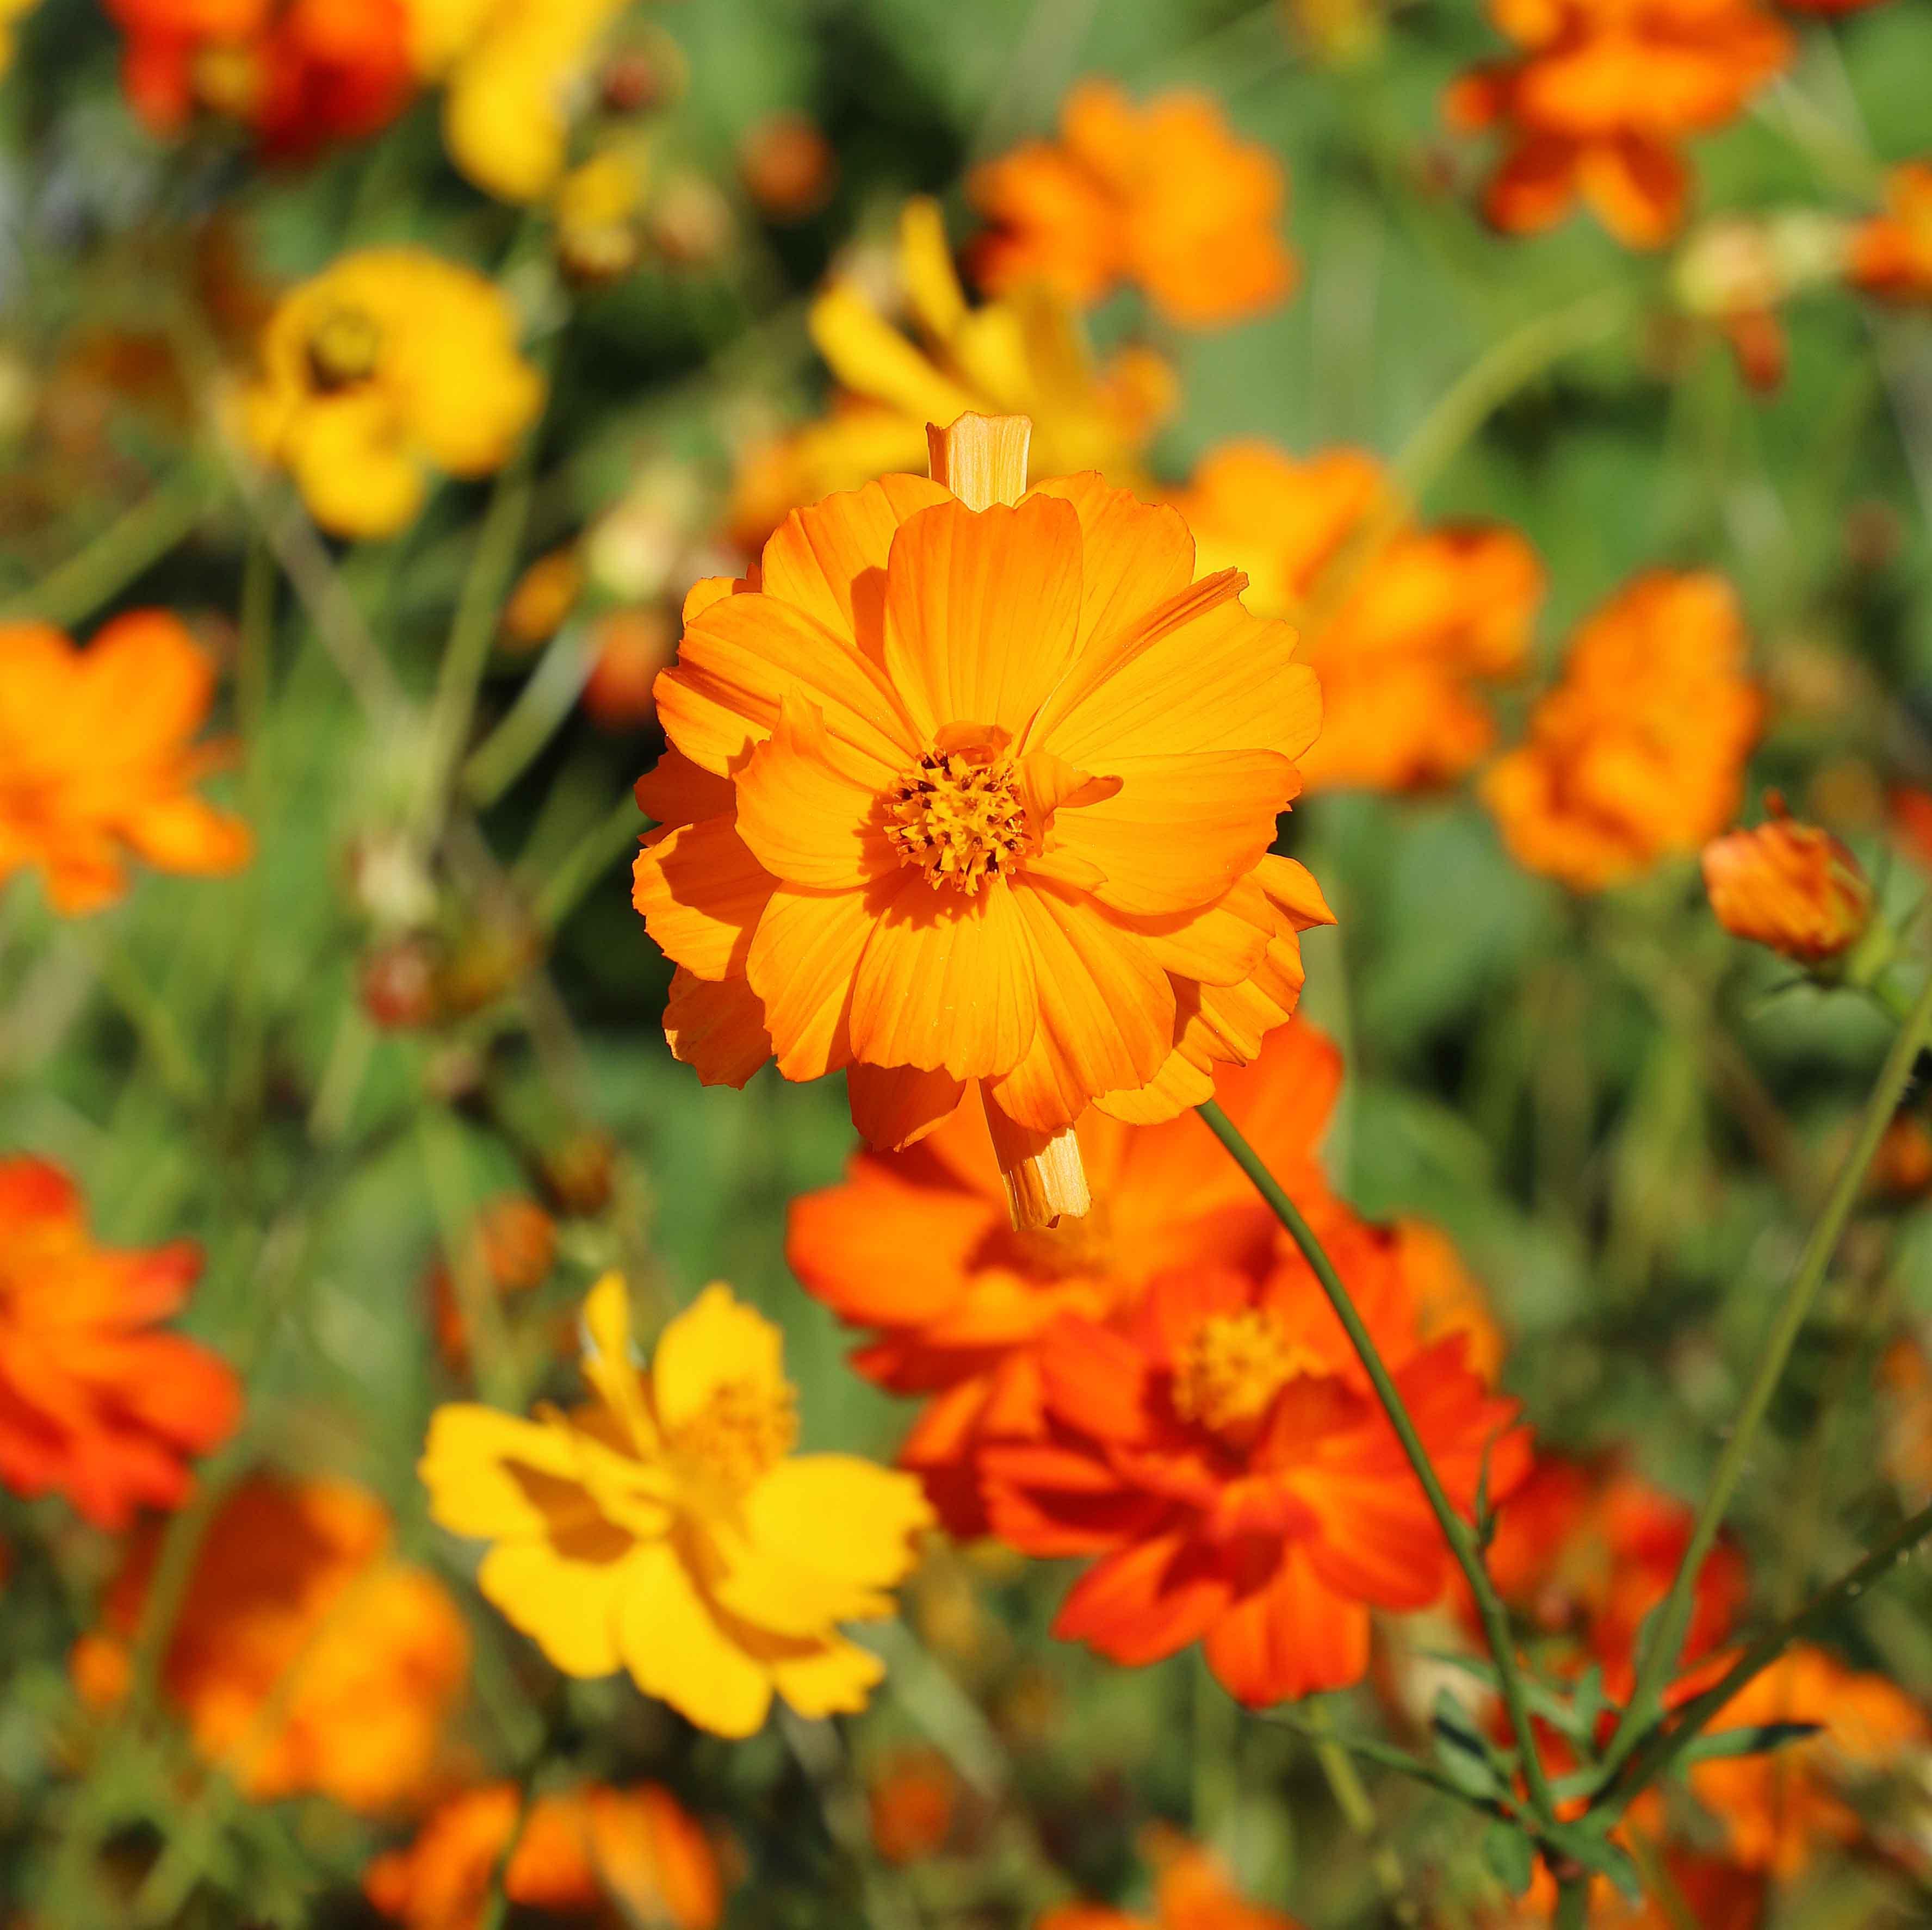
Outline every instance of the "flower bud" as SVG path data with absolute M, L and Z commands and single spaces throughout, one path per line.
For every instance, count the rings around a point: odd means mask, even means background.
M 1733 935 L 1766 945 L 1797 963 L 1812 967 L 1840 958 L 1864 937 L 1873 922 L 1874 889 L 1852 853 L 1827 832 L 1791 819 L 1774 793 L 1767 802 L 1772 815 L 1757 828 L 1733 831 L 1705 845 L 1702 866 L 1712 908 L 1720 922 Z

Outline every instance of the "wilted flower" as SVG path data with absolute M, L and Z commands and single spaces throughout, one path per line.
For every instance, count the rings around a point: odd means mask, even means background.
M 740 170 L 747 191 L 761 211 L 774 220 L 796 220 L 818 211 L 829 199 L 837 181 L 837 157 L 825 135 L 807 116 L 795 112 L 779 112 L 762 119 L 746 135 L 739 150 Z
M 543 1283 L 555 1264 L 557 1245 L 556 1223 L 537 1202 L 520 1195 L 507 1194 L 488 1202 L 479 1212 L 469 1236 L 480 1275 L 492 1290 L 502 1296 L 527 1293 Z M 430 1291 L 432 1318 L 437 1340 L 446 1360 L 460 1366 L 470 1357 L 470 1342 L 462 1305 L 448 1265 L 439 1260 L 430 1274 Z
M 372 538 L 396 533 L 418 514 L 432 470 L 473 478 L 500 469 L 542 409 L 544 379 L 518 352 L 516 316 L 501 291 L 476 271 L 415 247 L 372 248 L 346 255 L 283 299 L 263 336 L 260 373 L 244 394 L 244 427 L 257 454 L 290 470 L 317 522 L 337 535 Z
M 202 874 L 233 872 L 249 862 L 254 841 L 246 824 L 206 805 L 192 787 L 227 757 L 224 747 L 192 744 L 212 703 L 216 676 L 212 658 L 172 615 L 152 610 L 130 613 L 106 624 L 84 649 L 50 626 L 32 623 L 0 623 L 0 884 L 22 868 L 40 870 L 53 908 L 68 916 L 96 911 L 124 895 L 130 853 L 164 871 Z
M 444 1801 L 427 1819 L 409 1847 L 380 1856 L 364 1874 L 363 1890 L 376 1909 L 412 1930 L 474 1930 L 482 1920 L 496 1863 L 515 1836 L 502 1875 L 502 1894 L 512 1905 L 558 1914 L 600 1914 L 614 1902 L 630 1921 L 669 1926 L 669 1930 L 711 1930 L 722 1914 L 723 1881 L 704 1830 L 664 1788 L 650 1783 L 621 1790 L 597 1785 L 535 1798 L 518 1827 L 522 1800 L 514 1785 L 496 1782 L 464 1791 Z
M 1262 442 L 1226 443 L 1204 457 L 1187 488 L 1171 498 L 1196 535 L 1202 568 L 1239 562 L 1252 579 L 1248 601 L 1258 613 L 1289 620 L 1301 634 L 1300 655 L 1320 680 L 1323 730 L 1301 763 L 1307 787 L 1409 790 L 1438 785 L 1461 776 L 1491 747 L 1495 728 L 1479 689 L 1482 680 L 1514 675 L 1526 661 L 1544 574 L 1530 545 L 1514 530 L 1493 525 L 1414 527 L 1377 461 L 1365 451 L 1337 448 L 1299 461 Z
M 895 1750 L 876 1767 L 868 1779 L 867 1803 L 873 1845 L 883 1860 L 896 1866 L 912 1863 L 932 1856 L 944 1845 L 952 1829 L 959 1800 L 959 1779 L 944 1756 L 934 1749 L 920 1748 Z
M 1755 0 L 1489 0 L 1492 21 L 1523 50 L 1513 59 L 1476 70 L 1456 82 L 1445 103 L 1451 124 L 1468 131 L 1500 127 L 1508 145 L 1484 198 L 1488 218 L 1507 232 L 1534 232 L 1561 220 L 1580 195 L 1615 237 L 1631 247 L 1656 247 L 1678 227 L 1690 193 L 1690 174 L 1680 150 L 1685 137 L 1723 126 L 1790 58 L 1791 34 Z
M 185 1721 L 197 1749 L 256 1802 L 314 1791 L 356 1810 L 377 1812 L 419 1797 L 435 1767 L 444 1719 L 468 1676 L 469 1638 L 461 1617 L 442 1587 L 426 1572 L 393 1557 L 391 1521 L 378 1500 L 357 1487 L 332 1480 L 294 1481 L 266 1474 L 249 1477 L 226 1497 L 201 1540 L 160 1667 L 162 1691 Z M 104 1632 L 83 1638 L 73 1658 L 76 1680 L 89 1701 L 112 1701 L 126 1683 L 127 1660 L 154 1575 L 159 1536 L 148 1532 L 136 1539 L 104 1604 Z
M 1049 1230 L 1013 1231 L 992 1144 L 976 1109 L 964 1108 L 908 1152 L 856 1154 L 842 1184 L 796 1200 L 791 1208 L 787 1258 L 808 1291 L 874 1338 L 854 1357 L 858 1371 L 891 1392 L 926 1398 L 898 1459 L 921 1476 L 947 1530 L 962 1540 L 988 1532 L 980 1484 L 986 1449 L 998 1440 L 1045 1440 L 1050 1425 L 1042 1404 L 1042 1361 L 1053 1326 L 1066 1314 L 1103 1323 L 1138 1305 L 1156 1275 L 1199 1262 L 1268 1269 L 1281 1239 L 1273 1214 L 1202 1122 L 1191 1115 L 1135 1127 L 1090 1111 L 1077 1128 L 1094 1203 L 1089 1216 Z M 1329 1198 L 1316 1152 L 1340 1084 L 1340 1056 L 1327 1038 L 1296 1019 L 1270 1034 L 1252 1067 L 1221 1068 L 1214 1094 L 1268 1164 L 1330 1236 L 1347 1210 Z
M 1868 292 L 1896 303 L 1932 304 L 1932 160 L 1904 163 L 1889 171 L 1886 184 L 1886 211 L 1862 223 L 1855 230 L 1851 241 L 1849 274 L 1852 282 Z
M 1150 351 L 1128 348 L 1099 366 L 1064 298 L 1037 286 L 1016 289 L 1009 298 L 976 309 L 968 304 L 946 246 L 942 214 L 932 200 L 910 200 L 902 213 L 894 271 L 913 334 L 904 333 L 877 295 L 854 274 L 835 274 L 815 300 L 808 319 L 812 337 L 841 388 L 826 418 L 754 449 L 741 469 L 730 519 L 734 531 L 748 547 L 761 543 L 788 511 L 887 474 L 924 467 L 927 424 L 950 424 L 968 412 L 1022 413 L 1033 421 L 1034 466 L 1051 475 L 1095 469 L 1114 484 L 1131 485 L 1140 475 L 1142 450 L 1172 406 L 1174 382 L 1167 364 Z
M 717 1284 L 664 1327 L 648 1371 L 634 1365 L 626 1287 L 615 1274 L 600 1280 L 586 1303 L 584 1373 L 596 1398 L 570 1412 L 525 1420 L 477 1405 L 446 1405 L 434 1415 L 422 1467 L 434 1518 L 447 1529 L 491 1542 L 478 1575 L 482 1592 L 567 1674 L 590 1677 L 627 1668 L 640 1687 L 715 1734 L 746 1737 L 763 1725 L 774 1692 L 801 1715 L 820 1716 L 862 1708 L 882 1665 L 841 1634 L 838 1624 L 889 1615 L 892 1589 L 911 1567 L 913 1539 L 932 1518 L 914 1481 L 849 1455 L 790 1454 L 797 1431 L 794 1391 L 782 1376 L 780 1332 Z
M 1745 673 L 1745 639 L 1734 592 L 1712 573 L 1655 571 L 1637 577 L 1586 620 L 1576 634 L 1562 682 L 1538 703 L 1526 742 L 1504 756 L 1487 773 L 1482 790 L 1511 854 L 1527 868 L 1556 877 L 1576 892 L 1594 892 L 1638 875 L 1667 855 L 1694 851 L 1732 820 L 1739 802 L 1744 766 L 1761 723 L 1762 697 Z
M 573 542 L 552 549 L 529 565 L 520 576 L 506 603 L 500 622 L 503 647 L 520 652 L 532 649 L 552 637 L 569 617 L 583 594 L 586 574 L 580 547 Z
M 503 201 L 523 205 L 540 201 L 557 184 L 566 166 L 572 106 L 589 89 L 604 34 L 624 10 L 627 0 L 412 0 L 414 55 L 422 72 L 444 82 L 443 121 L 446 142 L 455 166 L 474 184 Z
M 1024 419 L 970 418 L 934 443 L 973 501 L 933 480 L 897 475 L 793 514 L 764 548 L 759 583 L 702 584 L 689 598 L 678 664 L 657 685 L 670 754 L 639 786 L 640 804 L 662 824 L 636 862 L 634 901 L 686 981 L 668 1020 L 675 1049 L 715 1080 L 771 1052 L 783 1076 L 804 1080 L 844 1067 L 861 1135 L 880 1149 L 910 1144 L 980 1087 L 1022 1224 L 1085 1210 L 1071 1126 L 1091 1103 L 1129 1118 L 1168 1117 L 1210 1093 L 1210 1060 L 1249 1060 L 1299 996 L 1298 930 L 1321 916 L 1303 873 L 1267 855 L 1318 722 L 1319 697 L 1286 627 L 1246 613 L 1237 571 L 1194 581 L 1193 545 L 1180 519 L 1084 475 L 1025 488 Z M 707 1005 L 723 1030 L 692 1036 L 693 1008 Z
M 146 1251 L 97 1247 L 89 1236 L 79 1191 L 59 1170 L 36 1158 L 0 1158 L 0 1484 L 26 1496 L 60 1493 L 85 1518 L 112 1530 L 127 1528 L 139 1509 L 178 1507 L 193 1488 L 188 1460 L 215 1446 L 230 1434 L 241 1412 L 241 1387 L 220 1358 L 185 1338 L 154 1328 L 180 1307 L 202 1269 L 200 1251 L 187 1241 Z
M 406 105 L 417 82 L 411 58 L 409 0 L 106 0 L 107 10 L 127 34 L 122 73 L 128 100 L 148 127 L 164 135 L 179 132 L 197 108 L 209 109 L 251 127 L 271 157 L 303 156 L 330 139 L 363 138 L 387 124 Z
M 613 732 L 633 730 L 650 721 L 656 711 L 655 685 L 658 675 L 674 661 L 677 649 L 676 628 L 670 613 L 660 606 L 649 605 L 608 611 L 596 620 L 592 639 L 595 658 L 583 694 L 584 707 L 595 724 Z
M 1293 289 L 1298 265 L 1275 231 L 1287 187 L 1282 167 L 1264 146 L 1237 141 L 1212 97 L 1190 92 L 1170 93 L 1139 107 L 1109 82 L 1084 81 L 1069 94 L 1062 108 L 1060 140 L 1033 142 L 974 171 L 968 193 L 992 226 L 970 256 L 974 274 L 996 294 L 1030 283 L 1046 283 L 1076 304 L 1092 304 L 1123 281 L 1137 284 L 1170 321 L 1196 327 L 1235 321 L 1266 310 Z
M 1774 793 L 1767 801 L 1771 814 L 1766 823 L 1732 832 L 1705 845 L 1701 862 L 1712 910 L 1720 923 L 1734 936 L 1765 945 L 1796 962 L 1813 967 L 1843 957 L 1870 929 L 1876 907 L 1874 889 L 1852 853 L 1826 831 L 1791 818 Z

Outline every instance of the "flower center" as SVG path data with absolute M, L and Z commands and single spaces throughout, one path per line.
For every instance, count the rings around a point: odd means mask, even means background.
M 714 1389 L 705 1405 L 678 1426 L 669 1444 L 677 1455 L 730 1488 L 747 1488 L 783 1458 L 796 1443 L 798 1431 L 794 1391 L 788 1385 L 776 1389 L 747 1378 L 723 1381 Z
M 376 322 L 364 310 L 343 304 L 331 309 L 319 319 L 308 336 L 308 352 L 312 376 L 318 388 L 326 392 L 334 392 L 368 379 L 375 371 L 381 347 L 381 332 Z
M 988 880 L 1012 874 L 1029 843 L 1030 826 L 1015 762 L 984 745 L 964 748 L 928 751 L 886 793 L 887 835 L 903 864 L 922 868 L 934 890 L 947 883 L 971 896 Z
M 1260 1419 L 1287 1381 L 1316 1365 L 1309 1353 L 1292 1338 L 1277 1315 L 1264 1308 L 1249 1308 L 1202 1320 L 1180 1350 L 1174 1365 L 1172 1399 L 1178 1415 L 1220 1433 L 1239 1433 Z

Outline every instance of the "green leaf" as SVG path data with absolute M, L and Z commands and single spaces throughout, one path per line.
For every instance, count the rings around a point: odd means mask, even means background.
M 1543 1833 L 1547 1846 L 1593 1872 L 1606 1877 L 1626 1899 L 1634 1904 L 1642 1902 L 1644 1891 L 1639 1873 L 1630 1857 L 1598 1827 L 1585 1821 L 1548 1829 Z
M 1498 1749 L 1483 1734 L 1478 1722 L 1446 1688 L 1439 1692 L 1434 1707 L 1432 1731 L 1435 1758 L 1449 1779 L 1468 1794 L 1493 1800 L 1509 1792 L 1514 1776 L 1514 1758 Z
M 1684 1746 L 1677 1760 L 1686 1765 L 1703 1761 L 1737 1758 L 1768 1752 L 1819 1734 L 1822 1725 L 1801 1722 L 1782 1722 L 1744 1725 L 1701 1734 Z
M 1499 1820 L 1491 1822 L 1483 1833 L 1480 1848 L 1486 1866 L 1513 1897 L 1520 1897 L 1528 1890 L 1534 1873 L 1535 1856 L 1534 1844 L 1527 1833 L 1514 1824 Z

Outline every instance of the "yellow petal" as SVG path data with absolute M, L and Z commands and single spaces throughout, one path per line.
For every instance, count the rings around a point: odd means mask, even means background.
M 859 1712 L 866 1707 L 870 1690 L 884 1678 L 884 1665 L 877 1656 L 842 1638 L 833 1637 L 803 1653 L 773 1659 L 769 1667 L 776 1688 L 788 1704 L 800 1716 L 813 1719 Z
M 640 1689 L 674 1707 L 696 1726 L 734 1740 L 751 1736 L 762 1726 L 770 1706 L 772 1684 L 767 1671 L 733 1641 L 670 1546 L 664 1545 L 640 1551 L 630 1569 L 622 1611 L 620 1638 L 623 1662 Z
M 537 1497 L 537 1485 L 519 1475 L 533 1472 L 562 1483 L 575 1482 L 575 1452 L 566 1431 L 472 1403 L 439 1406 L 432 1416 L 418 1473 L 428 1491 L 430 1518 L 454 1534 L 488 1539 L 542 1536 L 549 1518 Z
M 652 1368 L 653 1402 L 660 1426 L 670 1434 L 704 1408 L 719 1386 L 730 1382 L 748 1382 L 778 1398 L 786 1389 L 782 1368 L 782 1333 L 774 1324 L 736 1299 L 728 1285 L 714 1282 L 705 1288 L 694 1303 L 668 1322 L 658 1339 Z
M 633 1565 L 642 1554 L 659 1552 L 628 1545 L 606 1560 L 570 1558 L 542 1544 L 507 1544 L 491 1549 L 478 1570 L 478 1588 L 512 1624 L 531 1638 L 556 1667 L 568 1675 L 584 1679 L 614 1673 L 620 1665 L 617 1633 L 622 1609 L 634 1586 Z
M 583 1372 L 623 1429 L 635 1452 L 643 1455 L 655 1451 L 658 1436 L 642 1397 L 640 1366 L 634 1355 L 628 1291 L 624 1276 L 614 1271 L 605 1273 L 594 1284 L 584 1304 L 582 1317 L 587 1343 L 582 1361 Z
M 974 406 L 976 397 L 947 376 L 878 313 L 856 289 L 835 280 L 815 298 L 808 313 L 808 327 L 814 342 L 842 385 L 854 393 L 903 412 L 917 420 L 949 422 Z

